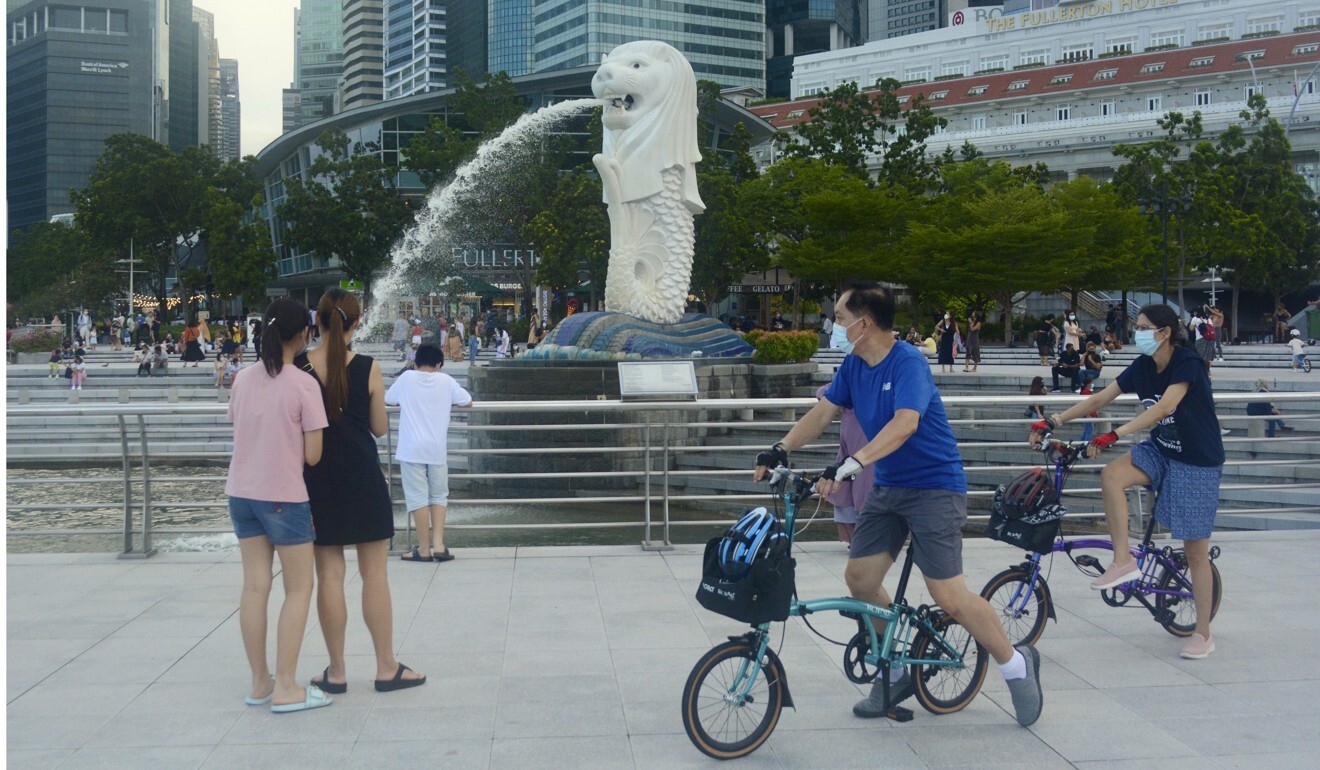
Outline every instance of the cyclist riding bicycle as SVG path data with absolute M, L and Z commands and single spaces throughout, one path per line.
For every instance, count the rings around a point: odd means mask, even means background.
M 838 480 L 854 476 L 864 465 L 875 463 L 874 484 L 858 517 L 844 578 L 854 598 L 881 606 L 891 604 L 882 582 L 908 535 L 912 535 L 915 559 L 934 601 L 960 623 L 996 660 L 1008 684 L 1019 724 L 1033 724 L 1041 713 L 1040 656 L 1029 644 L 1014 648 L 989 603 L 966 587 L 963 573 L 961 528 L 966 519 L 966 480 L 955 440 L 925 355 L 909 344 L 895 341 L 892 332 L 895 309 L 892 292 L 876 283 L 859 283 L 846 288 L 835 306 L 835 344 L 847 355 L 821 401 L 799 420 L 782 441 L 758 457 L 755 479 L 761 481 L 776 464 L 787 465 L 788 452 L 817 438 L 836 419 L 841 408 L 852 408 L 869 442 L 837 467 L 828 467 L 816 490 L 823 496 L 832 493 Z M 899 668 L 889 671 L 894 702 L 884 703 L 884 681 L 875 682 L 868 697 L 854 706 L 855 716 L 877 719 L 914 691 L 908 670 Z
M 1210 539 L 1218 506 L 1221 472 L 1225 459 L 1220 427 L 1216 416 L 1207 362 L 1192 349 L 1176 313 L 1168 305 L 1154 304 L 1140 309 L 1134 337 L 1141 355 L 1104 390 L 1079 403 L 1032 425 L 1030 441 L 1037 447 L 1043 435 L 1070 421 L 1107 406 L 1122 393 L 1136 393 L 1146 408 L 1132 420 L 1091 440 L 1087 455 L 1094 458 L 1120 438 L 1151 429 L 1150 437 L 1134 446 L 1130 452 L 1105 466 L 1101 473 L 1101 488 L 1106 518 L 1113 543 L 1114 563 L 1090 585 L 1095 590 L 1111 589 L 1141 577 L 1141 569 L 1127 547 L 1129 514 L 1125 490 L 1135 486 L 1153 487 L 1158 494 L 1153 513 L 1157 520 L 1170 528 L 1173 537 L 1184 541 L 1197 614 L 1196 628 L 1180 652 L 1181 658 L 1203 659 L 1216 650 L 1209 628 L 1213 604 L 1213 576 L 1210 552 Z

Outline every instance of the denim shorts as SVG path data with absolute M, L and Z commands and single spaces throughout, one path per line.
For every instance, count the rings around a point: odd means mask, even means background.
M 241 539 L 263 536 L 267 537 L 273 545 L 280 546 L 298 545 L 312 542 L 315 538 L 309 502 L 270 502 L 230 496 L 227 501 L 236 536 Z
M 410 512 L 432 505 L 448 506 L 449 488 L 446 464 L 429 464 L 405 462 L 400 462 L 402 484 L 404 492 L 406 510 Z

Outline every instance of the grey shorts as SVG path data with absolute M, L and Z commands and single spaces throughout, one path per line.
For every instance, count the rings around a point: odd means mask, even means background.
M 850 550 L 850 558 L 861 558 L 886 552 L 896 559 L 910 531 L 914 544 L 914 562 L 926 578 L 940 580 L 956 577 L 963 573 L 962 556 L 962 526 L 966 520 L 966 493 L 947 490 L 876 486 L 872 489 L 860 511 Z

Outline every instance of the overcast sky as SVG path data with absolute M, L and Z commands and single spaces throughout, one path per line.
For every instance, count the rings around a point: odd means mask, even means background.
M 282 133 L 282 89 L 289 86 L 293 77 L 293 16 L 299 0 L 195 0 L 194 5 L 214 13 L 220 57 L 238 60 L 241 109 L 241 153 L 254 155 Z

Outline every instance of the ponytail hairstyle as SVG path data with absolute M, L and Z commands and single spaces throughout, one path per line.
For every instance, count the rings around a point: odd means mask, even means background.
M 281 297 L 271 302 L 263 316 L 263 320 L 261 360 L 268 375 L 272 377 L 277 376 L 284 366 L 283 353 L 284 343 L 294 338 L 306 330 L 309 324 L 307 308 L 300 302 L 287 297 Z
M 354 294 L 339 288 L 330 288 L 321 298 L 317 307 L 317 322 L 322 331 L 322 344 L 326 351 L 326 376 L 324 384 L 324 394 L 327 417 L 331 420 L 338 420 L 342 415 L 348 399 L 347 357 L 348 353 L 347 332 L 360 317 L 362 310 L 360 302 Z
M 1169 344 L 1173 347 L 1192 347 L 1186 335 L 1185 328 L 1176 312 L 1166 304 L 1151 304 L 1140 308 L 1139 315 L 1145 315 L 1156 328 L 1168 328 L 1170 332 Z

